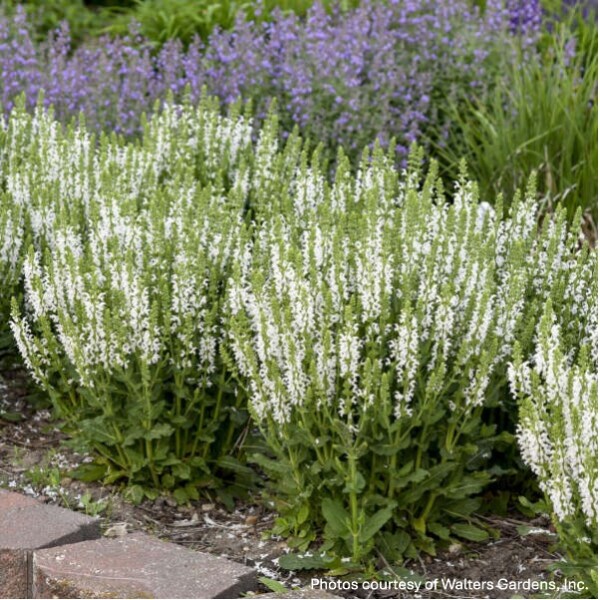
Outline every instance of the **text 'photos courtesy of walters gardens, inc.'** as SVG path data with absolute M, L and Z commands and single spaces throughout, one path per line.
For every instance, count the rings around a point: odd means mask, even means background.
M 10 1 L 0 5 L 0 485 L 96 515 L 111 527 L 110 501 L 155 516 L 149 520 L 192 524 L 188 547 L 214 519 L 202 510 L 221 510 L 225 530 L 242 531 L 226 520 L 251 507 L 266 520 L 255 541 L 277 549 L 267 570 L 258 559 L 239 558 L 257 569 L 257 590 L 281 595 L 302 586 L 348 598 L 539 597 L 597 597 L 598 430 L 597 107 L 597 12 L 593 3 L 527 0 L 367 0 L 351 2 L 266 1 L 256 6 L 231 0 L 140 0 L 125 2 Z M 17 468 L 15 436 L 41 419 L 54 434 L 46 452 L 80 458 L 70 465 L 43 460 L 34 468 Z M 499 576 L 484 556 L 508 540 L 537 564 L 534 578 Z M 483 567 L 462 577 L 454 565 L 480 556 Z

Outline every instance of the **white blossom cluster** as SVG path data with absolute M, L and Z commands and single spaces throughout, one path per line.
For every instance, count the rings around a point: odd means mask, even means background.
M 561 210 L 540 222 L 533 188 L 513 203 L 505 219 L 502 206 L 479 205 L 477 186 L 463 176 L 447 199 L 434 166 L 423 182 L 414 159 L 402 174 L 377 147 L 354 174 L 341 154 L 333 179 L 322 166 L 317 152 L 311 160 L 295 134 L 280 148 L 275 120 L 267 121 L 253 143 L 251 120 L 235 110 L 224 118 L 213 101 L 204 99 L 198 107 L 168 105 L 146 124 L 143 139 L 130 144 L 115 136 L 96 139 L 82 126 L 63 129 L 41 108 L 32 117 L 19 107 L 0 126 L 0 313 L 22 288 L 24 302 L 13 301 L 11 327 L 23 359 L 37 380 L 48 388 L 82 386 L 111 396 L 111 382 L 127 378 L 136 393 L 168 377 L 194 389 L 210 387 L 221 366 L 237 375 L 256 418 L 281 440 L 288 424 L 320 441 L 341 428 L 355 436 L 422 427 L 425 420 L 449 422 L 445 451 L 451 454 L 458 437 L 471 426 L 471 416 L 500 401 L 515 343 L 527 354 L 537 352 L 531 366 L 510 371 L 514 388 L 549 402 L 566 402 L 567 393 L 588 393 L 590 382 L 571 366 L 566 381 L 550 379 L 548 365 L 572 365 L 583 346 L 597 364 L 597 272 L 595 255 L 568 226 Z M 534 332 L 550 300 L 563 357 L 540 350 L 544 337 Z M 524 416 L 521 438 L 539 430 L 540 447 L 549 448 L 563 432 L 542 428 L 533 416 Z M 543 464 L 533 442 L 521 446 L 530 465 Z M 576 494 L 558 499 L 565 515 Z M 554 452 L 571 460 L 572 448 Z M 568 425 L 577 436 L 577 418 Z
M 597 363 L 584 355 L 580 359 L 579 363 L 572 363 L 563 350 L 561 331 L 550 305 L 547 309 L 538 327 L 535 351 L 529 360 L 523 361 L 520 351 L 515 352 L 515 361 L 509 367 L 509 378 L 513 395 L 519 400 L 520 414 L 517 437 L 523 459 L 536 475 L 541 489 L 546 495 L 557 518 L 561 522 L 582 516 L 590 530 L 595 532 L 597 527 L 598 495 L 598 408 Z
M 250 123 L 240 116 L 222 117 L 210 105 L 201 109 L 168 106 L 149 123 L 142 143 L 126 143 L 117 139 L 95 141 L 84 127 L 63 131 L 50 114 L 40 109 L 32 117 L 16 109 L 4 127 L 7 143 L 2 145 L 1 176 L 8 190 L 1 200 L 0 226 L 9 231 L 0 244 L 0 271 L 13 285 L 2 288 L 2 305 L 7 306 L 21 276 L 25 298 L 25 309 L 15 306 L 10 324 L 23 359 L 37 380 L 49 387 L 59 373 L 91 389 L 118 371 L 170 364 L 184 374 L 190 372 L 197 385 L 209 386 L 218 360 L 218 346 L 222 335 L 219 309 L 232 249 L 239 239 L 245 199 L 233 181 L 224 182 L 244 159 L 242 155 L 250 141 Z M 196 169 L 212 174 L 211 178 L 197 177 Z
M 568 231 L 560 214 L 540 230 L 533 192 L 515 202 L 508 219 L 500 219 L 493 208 L 479 209 L 476 186 L 463 179 L 449 204 L 438 189 L 434 172 L 421 188 L 412 174 L 395 180 L 390 165 L 380 157 L 353 176 L 342 165 L 330 186 L 313 165 L 294 171 L 290 209 L 286 214 L 267 214 L 257 231 L 254 246 L 240 249 L 228 298 L 230 315 L 229 341 L 240 375 L 250 383 L 252 409 L 260 420 L 282 425 L 296 422 L 305 411 L 330 410 L 354 427 L 382 412 L 397 420 L 441 406 L 459 422 L 491 399 L 490 393 L 506 380 L 506 368 L 515 340 L 529 347 L 546 298 L 557 298 L 560 304 L 569 304 L 560 321 L 574 349 L 594 336 L 595 319 L 585 287 L 597 287 L 597 273 L 590 253 L 579 250 L 577 235 Z M 564 303 L 563 296 L 566 287 L 574 290 L 572 302 Z

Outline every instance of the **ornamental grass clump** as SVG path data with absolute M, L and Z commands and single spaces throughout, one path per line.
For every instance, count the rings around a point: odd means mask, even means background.
M 476 496 L 509 465 L 502 455 L 512 447 L 516 415 L 508 393 L 506 369 L 515 341 L 530 352 L 535 328 L 547 298 L 562 306 L 568 286 L 579 299 L 565 307 L 559 319 L 572 348 L 580 346 L 593 327 L 584 292 L 596 276 L 592 258 L 579 251 L 578 229 L 567 230 L 563 210 L 539 227 L 532 183 L 524 199 L 516 198 L 507 220 L 500 219 L 502 207 L 478 206 L 478 189 L 463 176 L 448 204 L 434 166 L 422 185 L 415 166 L 422 157 L 416 156 L 408 173 L 399 178 L 390 159 L 377 150 L 372 158 L 366 156 L 355 178 L 343 156 L 333 184 L 328 185 L 317 163 L 297 169 L 284 195 L 290 209 L 259 218 L 254 242 L 239 245 L 228 293 L 228 360 L 248 394 L 250 410 L 271 451 L 252 457 L 275 481 L 272 498 L 281 515 L 273 530 L 288 537 L 291 545 L 305 550 L 324 527 L 325 541 L 322 549 L 358 562 L 371 552 L 373 545 L 394 561 L 422 550 L 433 554 L 437 543 L 457 538 L 484 540 L 488 534 L 471 519 L 480 504 Z M 312 556 L 305 560 L 281 559 L 289 567 L 333 566 Z
M 23 263 L 24 308 L 13 299 L 11 327 L 21 355 L 36 381 L 47 391 L 68 432 L 100 457 L 82 476 L 127 481 L 131 498 L 153 497 L 158 489 L 171 490 L 180 502 L 198 496 L 198 488 L 216 486 L 218 473 L 240 471 L 232 451 L 246 419 L 241 396 L 235 396 L 219 354 L 223 333 L 221 311 L 224 287 L 234 246 L 244 237 L 243 223 L 245 196 L 235 177 L 244 173 L 237 160 L 249 146 L 251 125 L 236 113 L 224 119 L 207 100 L 201 109 L 169 106 L 147 124 L 142 142 L 130 145 L 115 137 L 101 139 L 98 145 L 73 144 L 73 140 L 91 140 L 84 128 L 64 133 L 59 127 L 50 138 L 44 125 L 50 117 L 41 111 L 33 118 L 17 112 L 14 119 L 27 121 L 33 144 L 54 149 L 49 154 L 14 167 L 27 191 L 52 218 L 45 219 L 44 243 L 33 243 Z M 26 220 L 36 241 L 33 207 Z M 226 498 L 230 488 L 220 480 L 220 494 Z M 84 145 L 90 160 L 82 161 Z
M 523 460 L 535 475 L 548 504 L 566 561 L 557 565 L 567 575 L 585 581 L 593 597 L 597 596 L 598 462 L 598 425 L 597 346 L 584 346 L 577 355 L 565 343 L 550 302 L 538 327 L 535 353 L 526 361 L 518 344 L 508 373 L 513 394 L 519 403 L 519 424 L 517 430 L 517 438 Z M 597 288 L 588 291 L 597 297 Z

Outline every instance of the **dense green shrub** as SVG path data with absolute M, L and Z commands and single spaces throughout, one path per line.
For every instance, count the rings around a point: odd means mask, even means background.
M 21 5 L 31 19 L 36 40 L 40 42 L 65 22 L 68 26 L 74 46 L 104 34 L 127 35 L 134 23 L 139 30 L 153 45 L 160 46 L 169 40 L 178 39 L 187 45 L 197 35 L 206 41 L 215 28 L 226 29 L 232 28 L 237 18 L 246 17 L 258 23 L 270 20 L 273 12 L 278 9 L 285 13 L 304 15 L 313 4 L 313 0 L 268 0 L 258 3 L 242 0 L 133 0 L 121 1 L 115 0 L 95 1 L 73 0 L 6 0 L 1 7 L 4 13 L 13 14 Z M 358 0 L 343 0 L 338 4 L 343 11 L 358 6 Z M 330 10 L 333 2 L 326 0 L 322 3 Z
M 140 33 L 152 43 L 159 46 L 170 40 L 177 39 L 187 45 L 197 36 L 206 41 L 214 29 L 232 29 L 238 19 L 246 18 L 254 22 L 256 27 L 260 27 L 260 23 L 271 20 L 273 11 L 279 10 L 285 13 L 304 15 L 313 4 L 313 0 L 268 0 L 258 3 L 242 0 L 133 0 L 133 6 L 109 8 L 101 13 L 107 22 L 104 31 L 112 34 L 127 35 L 133 22 L 139 26 Z M 344 0 L 338 4 L 343 11 L 358 5 L 357 0 Z M 327 0 L 322 3 L 329 11 L 333 3 Z
M 99 35 L 103 27 L 107 26 L 108 22 L 100 12 L 90 10 L 83 0 L 28 0 L 24 2 L 17 0 L 5 0 L 0 8 L 0 12 L 6 14 L 13 14 L 22 8 L 29 17 L 33 27 L 33 34 L 37 42 L 43 42 L 49 34 L 59 28 L 63 23 L 67 23 L 74 43 L 79 44 L 91 36 Z

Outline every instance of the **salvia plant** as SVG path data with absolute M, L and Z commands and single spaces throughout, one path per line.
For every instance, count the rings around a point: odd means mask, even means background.
M 237 468 L 233 450 L 246 419 L 242 400 L 229 384 L 218 350 L 223 338 L 220 309 L 233 248 L 242 236 L 245 196 L 229 168 L 250 144 L 251 124 L 239 114 L 224 119 L 206 103 L 202 110 L 168 107 L 147 126 L 142 143 L 134 145 L 103 137 L 98 144 L 83 126 L 64 131 L 42 108 L 31 118 L 23 111 L 15 111 L 6 130 L 8 198 L 14 201 L 20 228 L 29 232 L 31 244 L 23 259 L 24 309 L 13 299 L 11 327 L 23 359 L 37 382 L 49 393 L 58 414 L 72 433 L 101 456 L 93 472 L 107 481 L 127 480 L 133 498 L 151 495 L 159 488 L 170 490 L 182 501 L 198 495 L 198 487 L 213 486 L 215 473 Z M 10 256 L 4 268 L 12 273 L 14 261 Z
M 566 560 L 558 565 L 568 576 L 576 576 L 587 583 L 589 591 L 597 595 L 598 449 L 597 439 L 598 425 L 597 346 L 584 346 L 577 355 L 566 345 L 552 307 L 549 302 L 538 327 L 535 353 L 528 359 L 524 359 L 520 346 L 515 347 L 514 360 L 508 371 L 513 394 L 519 400 L 519 424 L 517 430 L 517 438 L 523 460 L 534 473 L 547 500 Z M 591 288 L 588 293 L 597 295 L 597 289 Z
M 414 156 L 413 167 L 400 178 L 381 150 L 364 160 L 355 178 L 343 156 L 333 184 L 328 185 L 318 162 L 301 162 L 281 197 L 284 210 L 262 212 L 253 242 L 239 245 L 228 293 L 228 357 L 249 397 L 249 407 L 271 451 L 253 457 L 277 482 L 273 498 L 282 515 L 274 531 L 291 537 L 291 544 L 304 550 L 324 526 L 327 540 L 323 548 L 359 561 L 376 543 L 390 556 L 414 555 L 417 550 L 433 551 L 436 542 L 457 537 L 484 540 L 487 532 L 466 521 L 480 505 L 473 497 L 504 470 L 500 452 L 510 447 L 515 424 L 501 412 L 512 411 L 508 397 L 506 367 L 516 341 L 528 353 L 546 299 L 565 307 L 558 320 L 573 349 L 594 335 L 593 298 L 585 292 L 595 281 L 594 260 L 579 250 L 579 232 L 566 228 L 564 211 L 539 226 L 532 182 L 524 199 L 517 198 L 506 221 L 499 218 L 503 206 L 478 205 L 477 187 L 462 177 L 448 205 L 434 166 L 422 185 L 416 169 L 421 156 Z
M 13 241 L 2 254 L 1 273 L 12 285 L 11 328 L 26 366 L 49 395 L 67 430 L 99 457 L 85 476 L 127 481 L 134 500 L 169 489 L 181 502 L 197 496 L 200 488 L 219 488 L 223 498 L 251 482 L 241 441 L 253 436 L 247 412 L 262 434 L 261 451 L 244 446 L 276 486 L 272 498 L 281 515 L 273 530 L 303 550 L 324 530 L 326 550 L 359 562 L 376 546 L 392 560 L 435 550 L 436 542 L 460 538 L 482 540 L 488 536 L 474 517 L 483 487 L 515 466 L 509 457 L 517 430 L 516 402 L 508 391 L 507 368 L 516 343 L 526 360 L 536 352 L 536 328 L 550 300 L 565 351 L 570 359 L 595 344 L 597 275 L 594 256 L 561 209 L 539 221 L 533 181 L 504 214 L 503 202 L 479 204 L 478 189 L 463 172 L 450 199 L 446 197 L 435 165 L 422 177 L 423 152 L 415 150 L 405 172 L 394 168 L 394 147 L 365 152 L 357 172 L 341 151 L 333 179 L 319 149 L 313 155 L 295 130 L 282 145 L 277 120 L 270 116 L 258 130 L 237 104 L 225 118 L 217 100 L 202 98 L 198 105 L 168 103 L 146 122 L 140 140 L 130 142 L 115 134 L 95 137 L 83 121 L 63 127 L 40 104 L 32 116 L 21 102 L 0 127 L 1 224 Z

